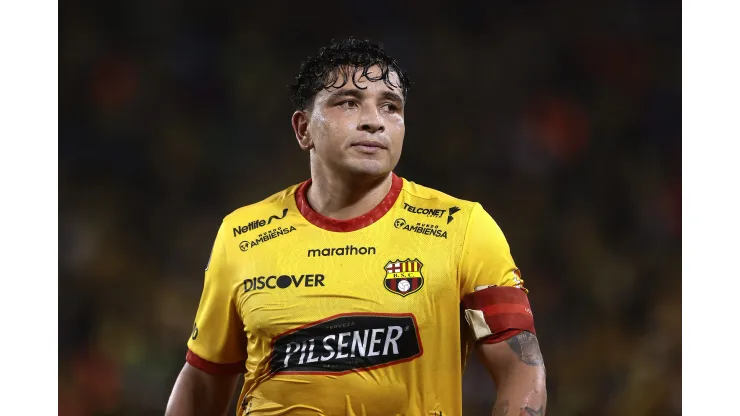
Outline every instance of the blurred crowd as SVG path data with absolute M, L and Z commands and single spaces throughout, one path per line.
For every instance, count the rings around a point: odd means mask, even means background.
M 406 110 L 407 135 L 398 175 L 462 198 L 481 202 L 503 228 L 528 288 L 548 377 L 548 415 L 677 415 L 681 413 L 681 2 L 607 1 L 462 2 L 412 1 L 381 4 L 330 1 L 322 5 L 245 2 L 228 6 L 196 2 L 120 0 L 105 2 L 68 2 L 60 8 L 60 113 L 59 416 L 161 415 L 183 360 L 202 285 L 203 272 L 218 225 L 226 214 L 309 177 L 308 156 L 297 147 L 290 125 L 291 108 L 287 88 L 301 61 L 331 39 L 352 35 L 381 41 L 415 79 Z M 475 360 L 464 375 L 465 416 L 489 415 L 495 395 L 493 384 Z

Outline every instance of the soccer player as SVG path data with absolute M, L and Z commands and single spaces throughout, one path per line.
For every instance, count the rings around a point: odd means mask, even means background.
M 291 89 L 295 110 L 291 121 L 299 146 L 310 154 L 311 179 L 226 215 L 218 231 L 205 274 L 204 289 L 187 349 L 186 362 L 174 386 L 166 412 L 168 416 L 221 415 L 227 411 L 239 374 L 245 374 L 237 415 L 449 416 L 462 414 L 461 382 L 466 359 L 474 347 L 498 387 L 493 415 L 543 415 L 546 403 L 545 371 L 523 282 L 502 231 L 480 204 L 458 199 L 395 175 L 405 134 L 404 113 L 410 80 L 397 62 L 376 44 L 351 38 L 330 44 L 304 63 Z

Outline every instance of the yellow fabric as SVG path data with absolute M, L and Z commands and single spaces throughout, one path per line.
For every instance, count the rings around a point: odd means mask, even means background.
M 461 415 L 461 375 L 471 345 L 469 331 L 460 315 L 460 301 L 465 294 L 485 285 L 521 285 L 507 242 L 498 226 L 479 204 L 453 198 L 438 191 L 404 180 L 402 190 L 391 210 L 373 224 L 352 232 L 327 231 L 307 221 L 296 208 L 295 186 L 258 203 L 237 210 L 225 218 L 217 236 L 205 279 L 204 289 L 195 324 L 198 335 L 188 341 L 188 348 L 202 359 L 221 364 L 245 361 L 245 380 L 238 415 L 342 415 L 365 416 L 411 415 Z M 272 360 L 273 342 L 277 351 Z

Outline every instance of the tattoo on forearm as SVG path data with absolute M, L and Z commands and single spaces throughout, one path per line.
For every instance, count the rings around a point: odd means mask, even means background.
M 509 403 L 508 400 L 504 400 L 500 403 L 496 403 L 493 410 L 492 416 L 506 416 L 508 412 L 509 407 Z
M 521 362 L 531 366 L 539 366 L 543 365 L 543 359 L 540 350 L 537 338 L 535 335 L 527 331 L 524 331 L 514 336 L 505 341 L 516 354 Z
M 521 409 L 520 416 L 543 416 L 544 414 L 544 406 L 542 406 L 537 410 L 529 407 L 525 407 Z

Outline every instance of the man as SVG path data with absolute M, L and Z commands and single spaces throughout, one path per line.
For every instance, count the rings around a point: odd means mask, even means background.
M 311 178 L 255 204 L 238 209 L 223 220 L 214 244 L 184 367 L 175 384 L 166 413 L 170 416 L 225 414 L 239 374 L 245 373 L 238 415 L 461 415 L 461 379 L 467 355 L 474 345 L 498 387 L 493 415 L 543 415 L 546 403 L 545 372 L 523 283 L 502 231 L 479 204 L 458 199 L 398 177 L 392 172 L 399 160 L 405 132 L 404 113 L 410 81 L 402 69 L 380 46 L 351 38 L 321 49 L 318 55 L 303 64 L 292 90 L 295 107 L 292 123 L 299 145 L 310 154 Z

